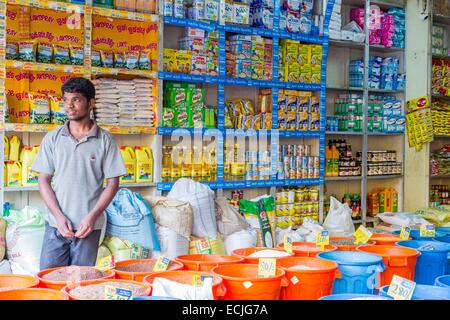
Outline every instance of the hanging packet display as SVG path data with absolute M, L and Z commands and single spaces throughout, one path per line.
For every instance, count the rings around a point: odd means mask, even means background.
M 91 53 L 91 65 L 94 67 L 101 67 L 102 65 L 101 54 L 100 52 L 96 50 L 92 50 Z
M 36 59 L 36 51 L 35 53 L 36 48 L 35 41 L 23 41 L 19 42 L 19 60 L 26 61 L 34 62 Z
M 50 111 L 49 102 L 46 95 L 38 93 L 34 93 L 30 92 L 28 94 L 30 109 L 30 124 L 50 124 Z
M 126 68 L 126 58 L 124 54 L 125 53 L 118 52 L 116 53 L 114 53 L 114 67 L 117 68 Z
M 54 45 L 54 59 L 56 64 L 70 64 L 70 56 L 68 47 L 60 45 Z
M 70 53 L 70 60 L 72 65 L 83 65 L 84 63 L 84 48 L 82 47 L 69 45 Z
M 19 55 L 18 54 L 18 44 L 16 43 L 7 43 L 6 46 L 6 59 L 10 60 L 14 60 L 18 59 Z
M 52 62 L 53 54 L 53 47 L 51 44 L 47 43 L 39 43 L 37 49 L 37 62 L 44 63 L 50 63 Z
M 61 97 L 57 96 L 49 96 L 50 102 L 50 108 L 51 122 L 52 124 L 63 125 L 68 119 L 64 109 L 64 101 Z
M 140 52 L 138 64 L 140 70 L 151 70 L 151 51 L 149 50 L 145 50 Z
M 131 69 L 136 69 L 138 68 L 139 56 L 139 52 L 134 51 L 130 51 L 125 53 L 126 57 L 126 68 Z
M 102 50 L 100 52 L 101 59 L 101 63 L 102 67 L 107 68 L 113 68 L 114 66 L 114 60 L 113 53 L 109 52 L 106 52 Z

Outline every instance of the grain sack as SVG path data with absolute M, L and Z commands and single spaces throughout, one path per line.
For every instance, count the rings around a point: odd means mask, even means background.
M 113 255 L 116 262 L 133 259 L 143 259 L 148 258 L 150 254 L 149 250 L 139 245 L 128 240 L 122 239 L 112 236 L 106 236 L 102 244 L 111 252 L 111 255 Z
M 0 262 L 4 259 L 6 251 L 6 238 L 5 240 L 6 232 L 6 221 L 1 218 L 3 217 L 0 217 Z
M 166 197 L 152 196 L 148 196 L 143 198 L 151 205 L 153 217 L 154 217 L 155 223 L 163 227 L 169 228 L 185 238 L 190 238 L 192 231 L 192 215 L 193 215 L 191 206 L 189 202 L 172 199 Z
M 257 231 L 253 227 L 248 229 L 239 231 L 232 234 L 228 236 L 224 237 L 224 245 L 226 253 L 229 255 L 236 249 L 255 247 L 257 246 Z
M 112 255 L 111 251 L 104 245 L 100 245 L 98 251 L 97 256 L 96 265 L 99 265 L 100 260 L 104 258 Z
M 0 264 L 0 274 L 10 274 L 12 273 L 11 266 L 9 261 L 5 259 L 6 260 L 1 261 Z
M 249 228 L 249 224 L 236 208 L 230 204 L 228 200 L 224 197 L 219 197 L 215 199 L 216 209 L 216 215 L 218 231 L 224 236 L 227 236 L 239 231 Z
M 158 238 L 160 245 L 160 254 L 170 259 L 174 259 L 179 256 L 188 254 L 189 250 L 189 239 L 179 234 L 175 231 L 169 228 L 156 224 L 156 227 Z M 157 255 L 153 256 L 153 257 L 157 258 Z
M 45 221 L 41 212 L 33 207 L 27 206 L 20 211 L 14 210 L 10 210 L 10 216 L 5 219 L 7 221 L 6 238 L 7 257 L 10 262 L 13 273 L 29 275 L 34 275 L 40 271 L 40 257 L 45 228 Z
M 199 237 L 208 237 L 214 239 L 217 234 L 217 226 L 215 213 L 214 196 L 214 192 L 207 186 L 199 182 L 194 181 L 190 179 L 182 178 L 176 181 L 168 195 L 168 198 L 176 199 L 182 201 L 186 201 L 190 203 L 193 213 L 193 222 L 192 235 Z
M 118 237 L 124 240 L 128 240 L 152 251 L 160 251 L 159 245 L 150 205 L 143 199 L 141 195 L 125 188 L 120 188 L 110 205 L 106 208 L 107 222 L 106 234 L 112 236 Z
M 354 223 L 351 218 L 352 211 L 347 204 L 343 204 L 333 197 L 330 197 L 330 207 L 329 212 L 323 224 L 323 228 L 327 229 L 331 237 L 348 237 L 352 236 L 355 231 Z
M 224 244 L 220 235 L 218 233 L 214 239 L 206 237 L 202 238 L 194 237 L 193 236 L 189 244 L 189 254 L 221 254 L 219 255 L 225 254 Z

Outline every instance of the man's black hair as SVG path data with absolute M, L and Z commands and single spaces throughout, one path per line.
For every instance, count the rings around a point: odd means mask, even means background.
M 75 77 L 68 80 L 68 81 L 64 83 L 61 89 L 63 94 L 67 92 L 68 93 L 79 93 L 83 95 L 88 101 L 95 98 L 95 88 L 92 82 L 89 80 L 85 78 L 79 77 Z

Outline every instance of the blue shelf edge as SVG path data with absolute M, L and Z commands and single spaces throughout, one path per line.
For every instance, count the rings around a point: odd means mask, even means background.
M 157 130 L 158 135 L 161 135 L 165 136 L 175 134 L 180 136 L 205 135 L 214 135 L 218 132 L 222 133 L 226 136 L 265 136 L 263 135 L 271 136 L 277 131 L 280 138 L 320 138 L 321 134 L 324 134 L 320 131 L 290 131 L 274 129 L 268 130 L 261 129 L 259 130 L 254 130 L 232 129 L 227 128 L 223 129 L 217 128 L 189 128 L 167 127 L 158 127 Z
M 317 178 L 312 179 L 297 179 L 275 180 L 248 181 L 234 181 L 212 182 L 200 182 L 208 185 L 212 189 L 222 189 L 245 188 L 253 188 L 272 187 L 295 186 L 313 185 L 317 185 L 321 184 L 321 179 Z M 164 191 L 170 191 L 174 183 L 175 182 L 158 182 L 157 185 L 157 190 Z

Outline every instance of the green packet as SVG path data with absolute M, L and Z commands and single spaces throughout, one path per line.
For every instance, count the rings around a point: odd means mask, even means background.
M 38 44 L 37 57 L 37 62 L 44 63 L 50 63 L 52 62 L 53 54 L 53 47 L 51 44 L 47 43 L 40 43 Z
M 62 64 L 69 65 L 71 61 L 70 62 L 70 57 L 69 48 L 65 46 L 59 45 L 54 45 L 54 59 L 56 64 Z
M 274 217 L 275 213 L 274 211 L 275 207 L 275 200 L 273 196 L 269 196 L 258 200 L 259 201 L 240 200 L 239 208 L 241 213 L 245 216 L 256 216 L 258 219 L 260 227 L 263 246 L 272 248 L 275 244 L 274 241 L 270 222 L 269 217 Z

